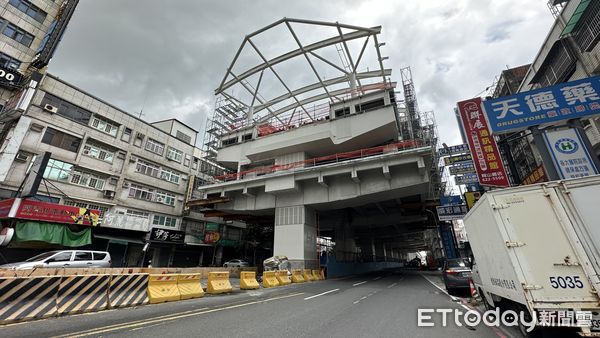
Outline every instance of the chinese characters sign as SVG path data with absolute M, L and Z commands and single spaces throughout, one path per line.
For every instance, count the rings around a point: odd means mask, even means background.
M 462 185 L 467 184 L 478 183 L 478 178 L 477 174 L 473 173 L 469 173 L 471 174 L 467 174 L 454 177 L 456 185 Z
M 445 156 L 464 153 L 468 153 L 469 152 L 469 148 L 467 144 L 459 144 L 461 145 L 450 146 L 450 147 L 438 149 L 438 156 Z
M 471 161 L 467 161 L 469 162 L 465 162 L 457 163 L 450 167 L 449 170 L 450 174 L 453 175 L 461 174 L 474 173 L 475 171 L 474 163 Z
M 509 186 L 507 175 L 495 141 L 489 130 L 487 123 L 481 108 L 482 104 L 481 98 L 475 98 L 468 100 L 457 103 L 460 114 L 462 123 L 468 140 L 471 153 L 479 181 L 479 183 L 483 185 L 504 187 Z
M 94 226 L 98 225 L 99 215 L 99 211 L 97 210 L 57 204 L 38 201 L 23 199 L 15 199 L 15 203 L 20 203 L 13 218 L 60 223 L 84 225 L 89 226 Z
M 449 221 L 462 219 L 467 212 L 467 207 L 464 203 L 460 205 L 442 206 L 437 206 L 437 211 L 438 217 L 440 221 Z
M 156 228 L 152 228 L 150 236 L 150 241 L 170 242 L 175 243 L 179 243 L 184 242 L 185 232 L 181 231 L 166 229 Z
M 549 131 L 544 134 L 545 143 L 553 157 L 553 162 L 561 178 L 562 179 L 575 178 L 589 176 L 599 173 L 584 145 L 579 134 L 576 129 L 565 129 L 561 130 Z
M 464 155 L 459 155 L 447 157 L 444 158 L 444 163 L 446 166 L 461 162 L 463 162 L 471 160 L 471 155 L 469 154 L 462 154 Z
M 544 182 L 548 181 L 543 165 L 542 164 L 535 169 L 527 176 L 525 178 L 522 182 L 521 185 L 526 185 Z
M 526 129 L 527 127 L 581 117 L 600 113 L 600 77 L 593 77 L 564 83 L 556 85 L 483 102 L 492 133 L 505 133 L 510 131 Z

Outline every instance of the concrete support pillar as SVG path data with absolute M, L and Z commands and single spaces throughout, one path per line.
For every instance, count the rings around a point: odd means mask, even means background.
M 281 207 L 275 209 L 274 249 L 274 255 L 282 255 L 287 256 L 291 264 L 294 269 L 304 268 L 313 269 L 317 269 L 319 265 L 317 253 L 316 238 L 316 214 L 313 209 L 303 206 L 293 206 L 289 207 Z
M 379 260 L 384 259 L 385 259 L 385 244 L 383 243 L 375 243 L 375 254 Z
M 373 238 L 371 238 L 371 249 L 373 261 L 376 261 L 376 252 L 375 243 Z
M 339 223 L 336 224 L 334 242 L 335 240 L 335 253 L 337 261 L 349 261 L 354 259 L 353 254 L 356 250 L 355 249 L 355 243 L 351 226 L 348 217 L 342 217 Z

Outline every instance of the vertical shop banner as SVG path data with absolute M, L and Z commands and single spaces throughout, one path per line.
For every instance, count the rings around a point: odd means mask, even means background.
M 491 133 L 482 110 L 482 102 L 481 98 L 475 98 L 457 103 L 463 125 L 468 141 L 470 150 L 480 184 L 489 186 L 508 187 L 509 183 L 505 168 L 499 153 L 497 145 Z
M 544 133 L 544 139 L 549 150 L 552 156 L 553 162 L 559 174 L 561 179 L 584 177 L 596 174 L 598 174 L 598 168 L 596 168 L 585 146 L 582 141 L 581 137 L 576 129 L 565 129 L 561 130 L 548 131 Z

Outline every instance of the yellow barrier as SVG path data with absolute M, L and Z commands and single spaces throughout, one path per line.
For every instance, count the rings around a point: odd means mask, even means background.
M 201 278 L 201 273 L 194 274 L 182 274 L 178 275 L 177 286 L 181 296 L 181 300 L 196 298 L 202 297 L 204 294 L 204 290 L 203 290 L 200 282 Z
M 292 269 L 292 282 L 295 283 L 304 283 L 305 281 L 305 280 L 302 274 L 302 270 L 298 269 L 294 269 L 293 271 Z
M 291 284 L 292 282 L 288 274 L 288 270 L 278 270 L 280 271 L 276 271 L 276 277 L 280 285 L 284 286 L 287 285 Z
M 264 271 L 263 274 L 263 279 L 262 283 L 264 288 L 276 287 L 279 286 L 279 283 L 276 276 L 276 272 L 274 271 Z
M 208 277 L 207 292 L 210 294 L 214 294 L 227 293 L 232 291 L 232 287 L 229 280 L 229 272 L 209 272 Z
M 320 275 L 320 271 L 318 270 L 312 270 L 312 276 L 314 279 L 315 280 L 320 280 L 322 279 Z
M 178 275 L 160 275 L 150 275 L 148 283 L 148 292 L 149 302 L 152 304 L 164 302 L 180 300 L 181 296 L 177 284 Z
M 312 273 L 310 269 L 304 269 L 303 272 L 303 276 L 306 281 L 314 281 L 314 278 L 312 277 Z
M 245 290 L 249 290 L 261 288 L 260 287 L 256 279 L 256 273 L 252 271 L 244 271 L 240 272 L 240 289 Z

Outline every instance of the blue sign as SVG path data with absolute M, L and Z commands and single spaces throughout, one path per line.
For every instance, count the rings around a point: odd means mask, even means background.
M 451 175 L 474 173 L 476 172 L 476 170 L 472 161 L 467 161 L 469 162 L 463 162 L 457 163 L 450 167 L 449 166 L 449 171 Z
M 457 195 L 454 195 L 450 196 L 441 196 L 440 199 L 440 204 L 443 205 L 458 205 L 463 204 L 463 201 L 461 196 Z
M 474 183 L 478 183 L 478 177 L 476 173 L 472 173 L 474 174 L 466 174 L 458 176 L 455 176 L 455 182 L 458 186 L 459 185 Z
M 441 156 L 445 156 L 457 154 L 467 153 L 469 152 L 469 148 L 468 144 L 459 144 L 461 145 L 457 145 L 438 149 L 438 156 L 443 157 Z
M 451 224 L 445 224 L 441 223 L 439 226 L 440 238 L 441 238 L 445 254 L 447 259 L 459 258 L 458 251 L 456 247 L 453 235 L 453 228 Z
M 462 204 L 458 205 L 436 206 L 439 221 L 449 221 L 462 219 L 468 211 L 466 204 Z
M 485 111 L 492 133 L 504 133 L 542 124 L 550 123 L 592 115 L 600 113 L 600 76 L 563 83 L 549 87 L 538 89 L 496 99 L 483 101 Z

